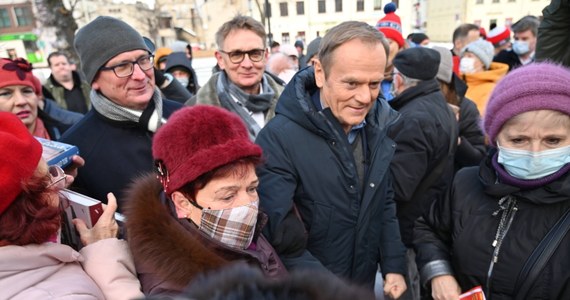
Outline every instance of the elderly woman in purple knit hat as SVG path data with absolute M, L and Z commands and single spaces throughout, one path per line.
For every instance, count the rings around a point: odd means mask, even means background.
M 436 299 L 458 299 L 459 294 L 479 286 L 488 299 L 570 299 L 570 237 L 567 233 L 570 227 L 570 96 L 570 70 L 550 63 L 536 63 L 511 71 L 497 86 L 490 98 L 484 120 L 484 127 L 492 149 L 478 167 L 465 168 L 458 172 L 448 197 L 436 201 L 428 213 L 417 221 L 414 243 L 417 249 L 417 262 L 426 292 Z

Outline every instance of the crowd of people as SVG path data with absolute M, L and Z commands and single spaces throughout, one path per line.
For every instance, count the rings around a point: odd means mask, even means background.
M 427 33 L 414 33 L 404 38 L 395 3 L 388 3 L 375 27 L 360 21 L 344 21 L 309 43 L 269 44 L 264 26 L 253 18 L 239 15 L 224 23 L 216 33 L 216 65 L 208 82 L 200 87 L 192 63 L 192 47 L 182 40 L 160 48 L 128 24 L 114 17 L 100 16 L 77 31 L 73 45 L 81 62 L 78 70 L 65 52 L 54 52 L 47 58 L 52 74 L 43 84 L 32 74 L 32 65 L 23 58 L 0 59 L 0 250 L 0 299 L 375 299 L 458 299 L 462 293 L 478 288 L 489 299 L 570 299 L 570 258 L 566 255 L 570 241 L 570 66 L 569 54 L 570 2 L 556 0 L 544 9 L 542 18 L 527 15 L 510 27 L 498 26 L 486 32 L 475 24 L 461 24 L 452 35 L 453 49 L 432 46 Z M 62 190 L 71 189 L 107 204 L 92 228 L 79 219 L 72 220 L 84 246 L 77 250 L 62 241 L 61 227 L 69 201 Z M 42 159 L 42 146 L 36 137 L 77 146 L 79 150 L 65 170 Z M 125 216 L 121 223 L 115 219 L 116 211 Z

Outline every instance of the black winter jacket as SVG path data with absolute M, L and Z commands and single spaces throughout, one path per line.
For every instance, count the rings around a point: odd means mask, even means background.
M 528 257 L 546 234 L 570 206 L 570 177 L 568 172 L 561 178 L 540 188 L 524 190 L 498 182 L 496 173 L 491 165 L 492 153 L 477 167 L 465 168 L 458 172 L 449 196 L 433 205 L 430 211 L 417 221 L 414 242 L 417 252 L 417 261 L 424 285 L 436 275 L 453 274 L 464 291 L 482 284 L 488 300 L 515 299 L 515 282 Z M 524 299 L 570 299 L 570 234 L 567 234 Z M 494 250 L 493 243 L 502 213 L 494 214 L 501 211 L 498 202 L 507 195 L 513 195 L 518 201 L 518 209 L 514 216 L 513 221 L 504 238 L 490 278 L 487 277 Z
M 396 152 L 390 166 L 392 175 L 399 222 L 403 243 L 412 248 L 413 222 L 420 216 L 422 212 L 428 209 L 433 200 L 445 195 L 451 185 L 453 174 L 454 154 L 456 150 L 458 131 L 455 116 L 449 108 L 436 80 L 422 81 L 417 85 L 406 90 L 388 103 L 401 114 L 400 125 L 391 128 L 389 135 L 397 144 Z M 432 174 L 440 162 L 444 164 L 439 175 Z M 424 182 L 428 182 L 423 191 L 418 191 Z M 430 183 L 430 176 L 437 176 Z
M 85 161 L 85 165 L 78 169 L 78 174 L 73 184 L 73 188 L 82 193 L 106 203 L 107 199 L 106 194 L 112 191 L 118 199 L 119 211 L 121 210 L 124 190 L 135 177 L 153 170 L 153 161 L 151 149 L 153 133 L 142 127 L 137 123 L 127 121 L 123 122 L 110 120 L 92 108 L 80 122 L 76 124 L 66 132 L 61 141 L 78 147 L 81 155 Z M 182 104 L 163 99 L 163 118 L 167 118 L 176 110 L 182 107 Z
M 520 67 L 522 64 L 517 54 L 512 50 L 501 50 L 493 59 L 493 61 L 496 62 L 507 64 L 509 67 L 509 71 L 510 71 L 515 68 Z
M 538 30 L 536 53 L 536 59 L 540 61 L 549 60 L 560 63 L 570 68 L 570 51 L 567 50 L 570 48 L 570 36 L 568 33 L 570 30 L 570 0 L 552 0 L 550 4 L 542 10 L 543 17 Z
M 487 149 L 485 142 L 485 137 L 481 128 L 481 117 L 476 105 L 472 100 L 464 97 L 467 90 L 467 85 L 459 77 L 454 75 L 452 80 L 458 97 L 460 97 L 459 105 L 460 109 L 459 126 L 459 135 L 461 142 L 458 146 L 455 155 L 455 172 L 464 167 L 471 166 L 478 166 L 481 161 L 485 156 Z
M 317 92 L 313 68 L 307 68 L 300 71 L 286 87 L 277 104 L 275 117 L 262 129 L 256 141 L 263 149 L 266 162 L 259 170 L 260 185 L 258 189 L 262 208 L 269 216 L 268 230 L 265 234 L 281 256 L 283 262 L 289 269 L 302 268 L 326 268 L 339 276 L 372 287 L 379 262 L 384 274 L 391 273 L 405 274 L 405 249 L 400 238 L 390 180 L 389 165 L 396 145 L 387 135 L 387 129 L 398 120 L 398 114 L 389 107 L 385 101 L 379 98 L 366 118 L 365 134 L 368 142 L 369 171 L 364 178 L 364 184 L 360 184 L 351 147 L 340 124 L 328 108 L 318 112 L 311 100 L 311 96 Z M 307 246 L 296 256 L 287 255 L 278 249 L 287 249 L 292 240 L 285 238 L 290 227 L 283 226 L 285 216 L 291 211 L 293 204 L 297 207 L 308 234 Z

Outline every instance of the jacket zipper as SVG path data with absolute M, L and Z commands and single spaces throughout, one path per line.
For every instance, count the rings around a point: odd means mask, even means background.
M 500 209 L 493 213 L 493 217 L 501 213 L 501 219 L 498 226 L 494 241 L 492 242 L 492 246 L 494 249 L 493 254 L 488 271 L 487 276 L 485 288 L 486 292 L 487 299 L 491 300 L 491 278 L 494 270 L 494 266 L 498 263 L 498 258 L 501 248 L 503 242 L 509 230 L 514 219 L 515 215 L 518 210 L 517 201 L 514 197 L 510 196 L 503 197 L 499 202 Z M 505 207 L 504 203 L 507 202 Z

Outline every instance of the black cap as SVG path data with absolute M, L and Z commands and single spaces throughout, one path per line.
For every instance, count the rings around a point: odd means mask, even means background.
M 422 80 L 428 80 L 433 79 L 437 75 L 440 61 L 440 54 L 435 50 L 423 47 L 417 47 L 404 50 L 398 53 L 394 59 L 393 64 L 400 73 L 410 78 Z

